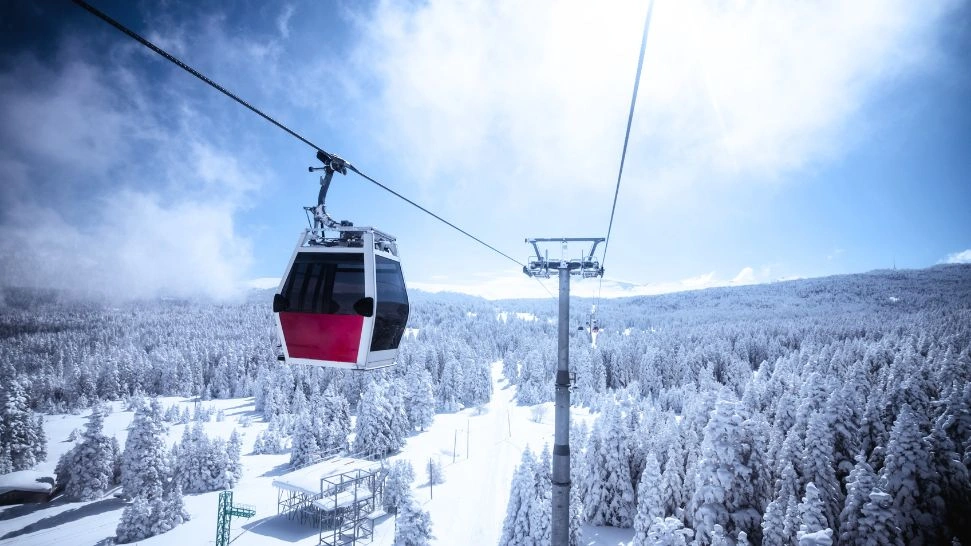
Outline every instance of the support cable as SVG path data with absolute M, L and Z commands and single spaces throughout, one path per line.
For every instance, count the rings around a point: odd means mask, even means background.
M 601 261 L 601 267 L 605 266 L 607 254 L 616 209 L 626 156 L 639 87 L 649 30 L 655 0 L 650 0 L 645 19 L 639 56 L 628 118 L 620 163 L 607 232 L 605 240 L 603 257 Z M 603 277 L 601 276 L 598 288 L 597 303 L 599 303 Z
M 220 85 L 184 62 L 89 4 L 83 0 L 73 0 L 74 3 L 179 67 L 256 114 L 298 140 L 316 150 L 330 156 L 332 155 L 304 137 Z M 496 253 L 522 267 L 523 263 L 441 217 L 433 212 L 362 172 L 352 164 L 347 163 L 347 168 L 363 178 L 379 187 Z M 552 293 L 540 282 L 552 298 Z

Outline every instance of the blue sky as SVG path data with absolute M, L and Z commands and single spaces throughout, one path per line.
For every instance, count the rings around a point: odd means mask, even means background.
M 920 268 L 948 261 L 971 261 L 971 71 L 971 8 L 967 2 L 831 1 L 808 3 L 657 1 L 609 253 L 604 295 L 621 295 L 866 271 L 885 267 Z M 518 259 L 528 258 L 524 237 L 605 236 L 647 2 L 470 2 L 135 3 L 98 1 L 92 3 L 325 148 Z M 318 178 L 306 172 L 313 151 L 70 3 L 5 3 L 0 20 L 0 276 L 5 284 L 52 286 L 117 297 L 166 295 L 231 297 L 251 279 L 280 276 L 305 221 L 301 207 L 315 202 Z M 517 267 L 352 174 L 336 180 L 328 201 L 331 214 L 398 235 L 407 280 L 414 288 L 459 290 L 491 297 L 546 297 Z M 593 295 L 595 282 L 576 285 L 578 295 Z

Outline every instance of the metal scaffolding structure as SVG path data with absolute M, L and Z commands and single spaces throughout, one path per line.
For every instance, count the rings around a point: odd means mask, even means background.
M 346 546 L 355 545 L 359 539 L 367 539 L 369 543 L 373 537 L 374 520 L 383 514 L 379 502 L 383 496 L 383 483 L 378 472 L 368 471 L 358 469 L 325 478 L 322 482 L 323 496 L 313 502 L 321 515 L 319 542 L 320 546 Z
M 308 524 L 319 529 L 319 544 L 323 546 L 354 546 L 360 540 L 370 542 L 373 537 L 374 520 L 384 514 L 382 507 L 384 473 L 381 464 L 370 460 L 342 457 L 328 460 L 288 473 L 274 480 L 273 484 L 278 490 L 278 513 L 302 524 Z

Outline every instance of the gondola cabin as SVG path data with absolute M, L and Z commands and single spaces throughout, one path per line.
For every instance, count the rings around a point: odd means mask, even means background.
M 301 236 L 274 298 L 273 306 L 284 360 L 289 363 L 362 370 L 384 367 L 394 363 L 409 314 L 409 303 L 394 237 L 368 227 L 338 226 L 332 229 L 339 234 L 328 239 L 322 230 L 306 230 Z

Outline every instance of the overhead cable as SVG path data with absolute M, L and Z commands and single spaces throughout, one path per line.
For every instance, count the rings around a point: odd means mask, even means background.
M 73 0 L 73 2 L 174 64 L 186 71 L 303 143 L 325 154 L 330 154 L 309 140 L 241 98 L 190 66 L 184 62 L 89 4 L 83 0 Z M 498 254 L 522 267 L 523 263 L 457 226 L 364 173 L 352 164 L 347 164 L 348 169 L 381 188 Z
M 650 0 L 645 19 L 639 56 L 633 88 L 632 96 L 620 162 L 607 233 L 605 240 L 603 257 L 601 261 L 601 268 L 605 265 L 619 193 L 627 152 L 640 81 L 651 19 L 655 0 Z M 599 283 L 602 288 L 602 276 Z M 599 287 L 597 300 L 599 301 Z

